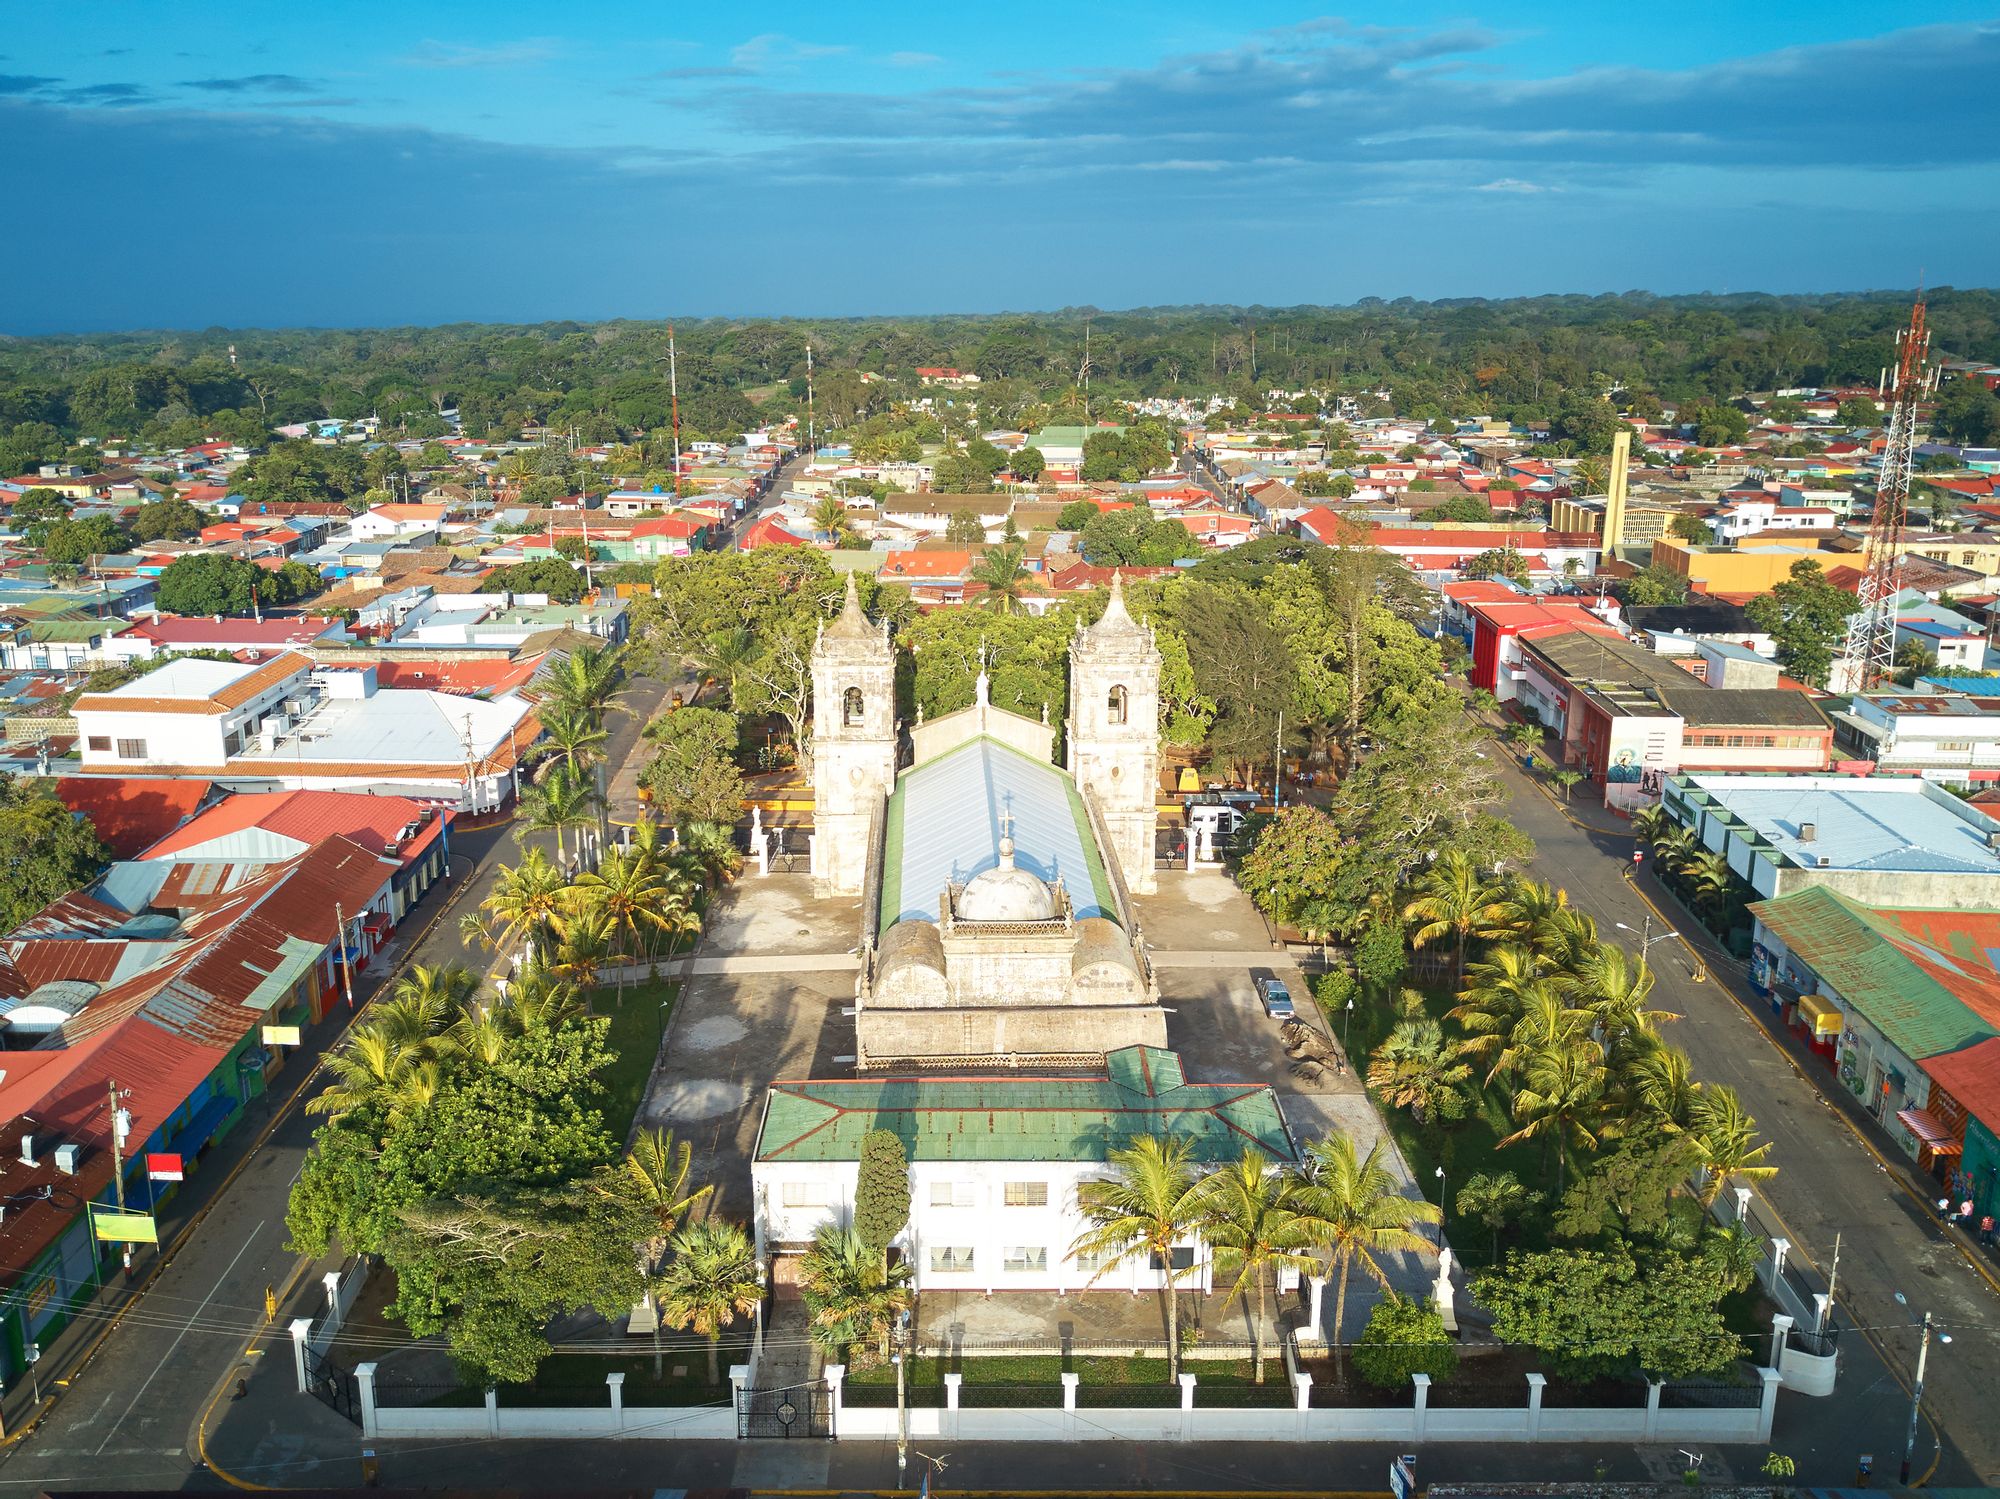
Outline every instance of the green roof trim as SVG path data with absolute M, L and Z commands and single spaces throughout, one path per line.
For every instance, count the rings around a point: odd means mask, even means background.
M 1065 776 L 1065 787 L 1073 816 L 1080 831 L 1092 889 L 1098 906 L 1109 913 L 1116 913 L 1118 909 L 1101 853 L 1080 790 L 1072 778 Z
M 1753 905 L 1748 909 L 1842 1000 L 1854 1008 L 1914 1062 L 1961 1049 L 2000 1032 L 1912 955 L 1921 950 L 1948 962 L 1948 955 L 1927 945 L 1906 928 L 1826 888 L 1817 886 Z M 1968 988 L 1979 983 L 1977 975 L 1967 974 Z M 1990 969 L 1984 985 L 1991 991 Z
M 883 852 L 883 882 L 878 935 L 887 931 L 894 919 L 889 913 L 900 911 L 902 899 L 902 859 L 904 838 L 905 804 L 899 790 L 888 799 L 885 821 Z
M 327 950 L 325 943 L 316 943 L 293 936 L 287 936 L 280 945 L 280 963 L 257 986 L 243 1002 L 246 1007 L 268 1012 L 290 995 L 300 978 L 311 971 Z
M 1108 1055 L 1104 1075 L 1075 1077 L 919 1077 L 812 1080 L 775 1083 L 768 1094 L 755 1157 L 756 1161 L 858 1162 L 863 1136 L 877 1127 L 896 1132 L 911 1161 L 1105 1162 L 1111 1152 L 1144 1137 L 1181 1137 L 1190 1143 L 1194 1160 L 1214 1164 L 1235 1160 L 1252 1147 L 1283 1163 L 1298 1159 L 1273 1088 L 1259 1083 L 1188 1083 L 1178 1054 L 1161 1048 L 1129 1047 Z

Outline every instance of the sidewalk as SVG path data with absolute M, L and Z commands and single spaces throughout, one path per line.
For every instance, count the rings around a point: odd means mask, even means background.
M 354 1018 L 396 979 L 408 955 L 453 908 L 468 881 L 462 876 L 437 890 L 356 973 L 355 1008 L 337 1003 L 320 1022 L 303 1029 L 301 1046 L 264 1094 L 245 1105 L 223 1139 L 208 1149 L 199 1167 L 157 1211 L 160 1245 L 136 1247 L 131 1275 L 122 1275 L 114 1268 L 92 1301 L 79 1305 L 59 1335 L 44 1348 L 33 1379 L 22 1379 L 0 1396 L 0 1420 L 8 1445 L 19 1440 L 54 1407 L 75 1375 L 84 1368 L 130 1308 L 139 1301 L 208 1212 L 228 1190 L 293 1104 L 314 1083 L 321 1058 L 333 1048 Z M 493 831 L 469 839 L 482 857 Z M 463 856 L 455 843 L 454 867 Z

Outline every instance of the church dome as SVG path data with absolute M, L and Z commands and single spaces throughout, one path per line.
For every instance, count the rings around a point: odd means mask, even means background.
M 975 876 L 961 890 L 954 905 L 954 916 L 966 922 L 1039 922 L 1057 919 L 1055 896 L 1049 885 L 1028 871 L 1014 865 L 1012 839 L 1003 837 L 1000 843 L 1000 864 Z

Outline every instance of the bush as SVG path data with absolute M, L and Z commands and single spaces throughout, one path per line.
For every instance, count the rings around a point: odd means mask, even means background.
M 1370 1384 L 1384 1390 L 1406 1389 L 1413 1374 L 1423 1373 L 1438 1381 L 1449 1377 L 1458 1367 L 1458 1352 L 1435 1305 L 1428 1301 L 1406 1300 L 1392 1294 L 1374 1310 L 1351 1356 L 1355 1371 Z
M 1345 969 L 1333 968 L 1318 978 L 1313 985 L 1314 997 L 1324 1015 L 1333 1023 L 1338 1023 L 1348 1001 L 1357 997 L 1359 986 L 1354 976 Z

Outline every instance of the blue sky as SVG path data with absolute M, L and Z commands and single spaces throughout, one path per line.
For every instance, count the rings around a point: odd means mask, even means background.
M 767 314 L 845 315 L 1213 302 L 1273 304 L 1574 291 L 1808 290 L 1994 283 L 2000 233 L 2000 20 L 1988 5 L 1692 0 L 1648 12 L 1597 0 L 1468 8 L 1410 0 L 1347 13 L 1261 3 L 763 4 L 753 7 L 577 0 L 570 5 L 322 0 L 318 6 L 71 0 L 10 9 L 0 37 L 0 189 L 14 211 L 0 309 L 4 331 Z

